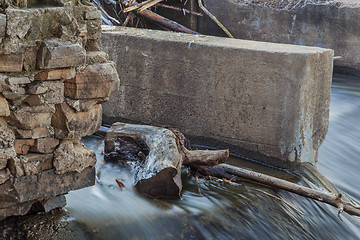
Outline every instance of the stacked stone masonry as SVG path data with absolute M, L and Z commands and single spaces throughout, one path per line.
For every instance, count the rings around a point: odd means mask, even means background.
M 31 209 L 35 211 L 50 211 L 51 209 L 64 206 L 66 202 L 63 195 L 72 190 L 94 185 L 94 168 L 96 157 L 93 151 L 86 148 L 81 141 L 82 137 L 93 133 L 100 127 L 102 120 L 102 102 L 107 101 L 111 93 L 118 89 L 119 80 L 114 63 L 108 61 L 108 55 L 100 51 L 97 43 L 101 35 L 101 14 L 95 7 L 74 4 L 67 2 L 60 7 L 48 6 L 40 8 L 18 9 L 9 8 L 0 14 L 0 176 L 0 220 L 12 215 L 22 215 L 28 213 Z

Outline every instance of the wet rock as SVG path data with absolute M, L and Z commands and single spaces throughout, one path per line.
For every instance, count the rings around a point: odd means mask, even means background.
M 71 68 L 67 69 L 63 69 L 47 70 L 39 72 L 34 76 L 34 80 L 56 80 L 71 79 L 75 77 L 76 76 L 76 72 L 74 68 Z
M 100 128 L 102 121 L 102 105 L 98 104 L 94 106 L 89 110 L 85 112 L 77 112 L 71 108 L 68 104 L 65 103 L 56 105 L 56 111 L 51 120 L 51 124 L 54 128 L 55 132 L 55 137 L 61 139 L 79 139 L 84 136 L 93 134 L 96 130 Z
M 23 54 L 0 54 L 0 72 L 21 72 L 23 68 L 23 64 L 24 56 Z
M 38 67 L 41 69 L 46 69 L 63 68 L 74 67 L 82 65 L 85 63 L 85 50 L 78 44 L 73 44 L 69 42 L 61 42 L 50 40 L 46 40 L 43 44 L 40 49 L 38 57 Z
M 66 199 L 64 195 L 60 195 L 55 197 L 54 197 L 36 202 L 37 203 L 34 203 L 31 210 L 37 212 L 45 212 L 47 213 L 54 209 L 61 208 L 65 206 L 66 204 Z
M 9 116 L 10 114 L 9 106 L 7 101 L 4 97 L 0 96 L 0 117 L 5 116 Z
M 108 63 L 96 64 L 87 66 L 84 70 L 77 74 L 75 78 L 65 81 L 65 96 L 74 99 L 85 99 L 104 98 L 108 98 L 118 87 L 120 81 L 114 63 L 110 62 Z
M 54 165 L 57 174 L 61 174 L 74 171 L 81 173 L 85 168 L 95 166 L 96 160 L 95 153 L 91 150 L 86 148 L 81 142 L 82 141 L 63 140 L 60 144 L 54 155 Z

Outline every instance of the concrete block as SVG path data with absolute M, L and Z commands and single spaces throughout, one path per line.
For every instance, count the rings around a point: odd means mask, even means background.
M 73 44 L 69 42 L 59 42 L 51 40 L 45 41 L 40 49 L 40 52 L 38 56 L 38 67 L 41 69 L 46 69 L 65 68 L 74 67 L 82 65 L 85 63 L 85 50 L 78 44 Z
M 101 64 L 96 64 L 87 66 L 84 70 L 78 73 L 75 78 L 65 81 L 65 96 L 72 99 L 92 99 L 101 98 L 105 99 L 109 97 L 114 90 L 114 87 L 116 90 L 119 83 L 119 78 L 117 73 L 116 68 L 114 63 L 103 63 Z
M 21 72 L 23 68 L 24 55 L 22 54 L 0 54 L 0 72 Z
M 196 36 L 177 33 L 125 28 L 110 27 L 104 32 L 100 42 L 102 48 L 117 65 L 119 75 L 122 80 L 119 91 L 112 95 L 109 102 L 103 104 L 103 114 L 105 122 L 124 120 L 156 125 L 168 125 L 177 128 L 194 139 L 207 139 L 207 145 L 213 140 L 247 157 L 279 166 L 286 167 L 301 161 L 315 162 L 317 151 L 327 132 L 333 60 L 333 51 L 328 49 L 251 41 L 205 36 Z

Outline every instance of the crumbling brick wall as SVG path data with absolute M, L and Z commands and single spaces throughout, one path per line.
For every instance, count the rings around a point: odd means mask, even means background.
M 108 61 L 108 56 L 99 49 L 97 42 L 101 35 L 101 14 L 95 7 L 74 4 L 68 2 L 62 7 L 47 6 L 40 8 L 19 9 L 7 8 L 4 13 L 0 13 L 0 179 L 0 219 L 13 215 L 24 215 L 31 209 L 46 211 L 65 205 L 65 199 L 63 195 L 72 190 L 94 185 L 94 166 L 96 162 L 96 155 L 81 143 L 81 137 L 94 133 L 99 128 L 102 121 L 102 108 L 100 103 L 108 100 L 111 93 L 117 89 L 119 80 L 114 63 Z

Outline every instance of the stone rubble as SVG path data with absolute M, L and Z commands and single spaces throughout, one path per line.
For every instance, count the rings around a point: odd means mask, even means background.
M 85 147 L 81 142 L 82 137 L 92 134 L 100 127 L 102 120 L 102 108 L 100 103 L 108 100 L 111 93 L 118 89 L 119 79 L 114 63 L 109 61 L 108 55 L 100 51 L 97 43 L 101 35 L 101 13 L 94 7 L 74 4 L 67 0 L 62 7 L 46 6 L 39 8 L 19 9 L 9 8 L 0 14 L 0 174 L 0 220 L 12 215 L 23 215 L 32 210 L 48 212 L 52 209 L 62 207 L 67 203 L 63 195 L 70 191 L 93 185 L 95 180 L 94 169 L 96 157 L 93 151 Z

